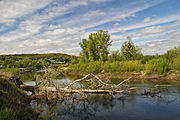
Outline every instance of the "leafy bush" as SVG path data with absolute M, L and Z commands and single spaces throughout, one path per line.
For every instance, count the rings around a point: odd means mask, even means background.
M 111 70 L 109 71 L 114 72 L 131 72 L 135 71 L 138 72 L 142 70 L 143 70 L 143 64 L 141 64 L 141 62 L 137 60 L 133 61 L 129 61 L 115 62 L 111 63 Z
M 130 72 L 134 71 L 138 72 L 142 70 L 143 70 L 143 66 L 140 61 L 136 60 L 134 61 L 125 61 L 121 62 L 121 67 L 122 65 L 121 70 L 123 72 Z
M 104 63 L 100 61 L 94 61 L 96 62 L 85 63 L 71 64 L 69 67 L 68 71 L 75 72 L 91 73 L 98 73 L 102 71 L 102 67 Z
M 0 120 L 12 120 L 13 118 L 13 114 L 14 116 L 13 112 L 14 114 L 13 110 L 6 108 L 5 109 L 1 109 L 0 112 Z
M 180 57 L 178 57 L 174 59 L 173 65 L 176 70 L 180 70 Z
M 159 59 L 153 59 L 147 62 L 146 65 L 146 71 L 148 72 L 152 72 L 165 73 L 169 71 L 170 69 L 170 62 L 169 64 L 168 60 L 161 58 Z

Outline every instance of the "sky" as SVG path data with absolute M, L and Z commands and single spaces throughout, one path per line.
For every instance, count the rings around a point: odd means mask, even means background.
M 88 39 L 88 35 L 101 29 L 109 32 L 112 42 L 112 46 L 108 48 L 111 50 L 109 51 L 120 50 L 122 45 L 127 40 L 127 36 L 130 36 L 134 44 L 142 48 L 142 54 L 147 55 L 163 54 L 169 49 L 180 46 L 180 0 L 0 0 L 0 54 L 17 54 L 40 53 L 64 53 L 78 55 L 81 50 L 80 46 L 77 44 L 84 38 Z

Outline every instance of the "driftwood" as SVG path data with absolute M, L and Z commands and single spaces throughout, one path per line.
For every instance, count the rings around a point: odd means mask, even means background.
M 20 88 L 26 91 L 34 92 L 36 88 L 37 89 L 39 88 L 37 86 L 33 86 L 22 84 L 21 83 Z
M 68 85 L 66 86 L 68 87 L 64 87 L 67 89 L 71 86 L 77 82 L 79 82 L 86 79 L 88 77 L 92 75 L 94 77 L 103 85 L 109 85 L 107 84 L 101 80 L 101 79 L 94 75 L 94 74 L 91 73 L 82 78 L 74 81 L 72 82 Z
M 29 91 L 34 92 L 35 90 L 36 89 L 46 91 L 54 92 L 58 92 L 59 90 L 59 92 L 68 93 L 83 93 L 81 92 L 86 93 L 122 93 L 125 91 L 123 90 L 119 90 L 115 91 L 113 90 L 97 90 L 83 89 L 76 90 L 72 89 L 62 88 L 56 89 L 56 87 L 43 87 L 39 88 L 35 86 L 23 85 L 22 85 L 19 87 L 26 91 Z
M 75 97 L 72 95 L 77 95 L 71 93 L 79 93 L 82 98 L 86 98 L 87 94 L 85 93 L 108 94 L 114 96 L 113 94 L 129 94 L 133 91 L 131 90 L 139 89 L 143 89 L 140 87 L 131 87 L 123 86 L 123 84 L 131 79 L 131 77 L 122 81 L 118 84 L 110 84 L 106 83 L 100 79 L 100 78 L 95 75 L 91 73 L 80 79 L 75 80 L 70 83 L 64 87 L 59 87 L 51 80 L 47 81 L 41 81 L 35 86 L 23 85 L 25 84 L 20 85 L 20 89 L 21 88 L 26 91 L 30 91 L 33 93 L 30 95 L 27 94 L 31 100 L 38 99 L 45 97 L 45 100 L 49 100 L 47 101 L 54 99 L 62 100 L 67 96 Z M 144 89 L 144 93 L 138 94 L 141 95 L 147 95 L 153 97 L 161 91 L 152 91 L 148 89 Z M 90 82 L 90 83 L 84 85 L 91 85 L 89 86 L 85 86 L 78 88 L 77 89 L 73 88 L 73 84 L 83 81 Z M 160 87 L 164 87 L 163 88 L 168 86 L 170 85 L 155 85 L 153 89 L 156 89 Z M 91 75 L 91 79 L 90 77 Z M 92 85 L 91 83 L 92 81 Z
M 34 94 L 29 95 L 30 99 L 35 99 L 40 96 L 41 94 L 45 94 L 46 97 L 47 95 L 47 98 L 51 98 L 60 95 L 65 95 L 67 93 L 80 93 L 78 94 L 85 93 L 94 93 L 111 94 L 121 94 L 125 92 L 129 92 L 131 90 L 136 89 L 136 87 L 130 88 L 126 88 L 126 90 L 122 90 L 120 86 L 126 82 L 132 78 L 129 78 L 125 80 L 116 85 L 112 84 L 108 84 L 103 81 L 98 77 L 95 75 L 91 73 L 80 79 L 72 81 L 72 82 L 65 87 L 58 88 L 54 83 L 53 81 L 42 81 L 36 84 L 36 86 L 31 86 L 22 84 L 20 87 L 21 88 L 26 91 L 30 91 Z M 97 87 L 93 86 L 94 84 L 92 86 L 92 87 L 85 88 L 73 89 L 72 85 L 78 82 L 83 81 L 83 80 L 89 82 L 87 81 L 91 81 L 99 84 L 95 86 L 99 86 Z M 94 78 L 88 79 L 86 79 L 90 77 L 90 76 Z M 52 97 L 48 97 L 49 95 Z M 37 94 L 37 97 L 36 96 Z

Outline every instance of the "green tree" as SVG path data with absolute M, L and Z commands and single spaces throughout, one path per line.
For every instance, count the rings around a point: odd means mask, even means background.
M 174 58 L 178 57 L 179 55 L 180 57 L 180 47 L 176 48 L 178 47 L 174 47 L 174 48 L 167 51 L 168 52 L 164 54 L 163 57 L 165 57 L 169 62 L 173 62 Z
M 71 58 L 71 64 L 75 64 L 78 63 L 78 57 L 74 55 L 72 55 Z
M 128 41 L 125 41 L 122 46 L 121 49 L 121 54 L 124 60 L 135 60 L 140 59 L 141 55 L 142 56 L 141 52 L 141 48 L 139 48 L 139 47 L 134 45 L 133 42 L 132 42 L 130 37 L 127 37 Z
M 108 48 L 111 44 L 113 42 L 110 40 L 110 36 L 108 32 L 108 31 L 99 30 L 97 33 L 91 33 L 89 36 L 89 40 L 86 39 L 82 39 L 82 43 L 81 41 L 79 44 L 82 49 L 82 52 L 80 54 L 80 61 L 87 62 L 94 61 L 98 61 L 98 60 L 102 61 L 106 61 L 108 58 L 109 51 Z
M 80 61 L 83 62 L 89 62 L 89 58 L 88 49 L 87 50 L 88 46 L 88 40 L 84 39 L 81 40 L 83 41 L 79 43 L 80 47 L 82 48 L 82 52 L 80 54 Z
M 121 61 L 122 59 L 121 55 L 119 51 L 112 51 L 108 58 L 108 61 L 113 62 L 117 61 Z

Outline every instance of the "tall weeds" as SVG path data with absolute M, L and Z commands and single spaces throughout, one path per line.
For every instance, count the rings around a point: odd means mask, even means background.
M 146 71 L 150 73 L 154 72 L 161 73 L 165 73 L 169 72 L 169 71 L 171 67 L 170 63 L 165 59 L 161 58 L 159 59 L 153 59 L 147 62 L 145 66 L 146 67 Z
M 87 63 L 83 63 L 83 64 L 81 63 L 70 65 L 68 71 L 71 72 L 75 72 L 92 73 L 99 73 L 103 71 L 106 72 L 131 72 L 135 71 L 138 72 L 144 69 L 143 65 L 140 61 L 136 60 L 137 61 L 122 61 L 120 62 L 118 61 L 110 63 L 112 62 L 106 62 L 98 61 Z
M 178 57 L 174 59 L 173 65 L 175 70 L 180 70 L 180 57 Z

